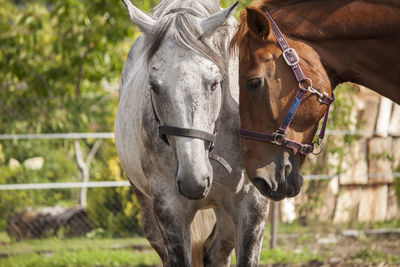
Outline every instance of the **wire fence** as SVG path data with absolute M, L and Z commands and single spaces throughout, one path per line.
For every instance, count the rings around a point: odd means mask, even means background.
M 131 237 L 141 234 L 139 222 L 139 206 L 127 180 L 110 181 L 98 180 L 98 177 L 87 177 L 87 181 L 82 181 L 82 177 L 76 178 L 72 181 L 65 181 L 61 176 L 49 178 L 49 182 L 36 182 L 41 180 L 33 177 L 28 181 L 17 178 L 6 183 L 0 181 L 0 212 L 3 218 L 0 222 L 0 243 L 2 232 L 7 234 L 8 238 L 18 241 L 26 239 L 37 238 L 59 237 L 63 238 L 72 237 Z M 8 134 L 0 135 L 0 140 L 7 142 L 23 140 L 69 140 L 71 141 L 93 139 L 113 139 L 115 135 L 111 132 L 102 132 L 98 133 L 66 133 L 32 134 Z M 358 130 L 351 131 L 345 130 L 328 130 L 325 134 L 336 136 L 355 135 L 359 136 L 374 134 L 370 131 Z M 339 178 L 344 174 L 316 174 L 304 175 L 304 180 L 329 180 L 333 178 Z M 357 178 L 371 179 L 389 176 L 400 179 L 400 171 L 391 173 L 376 173 Z M 85 205 L 81 206 L 82 190 L 87 190 Z M 55 202 L 58 205 L 50 205 Z M 14 145 L 18 146 L 18 142 Z M 90 155 L 89 151 L 85 151 Z

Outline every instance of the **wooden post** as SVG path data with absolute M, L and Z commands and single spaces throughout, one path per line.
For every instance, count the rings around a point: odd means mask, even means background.
M 271 232 L 270 247 L 271 249 L 275 249 L 277 244 L 277 233 L 279 214 L 279 202 L 271 201 L 271 216 L 272 214 L 271 223 Z
M 82 152 L 80 147 L 79 140 L 75 139 L 74 143 L 76 155 L 76 161 L 80 171 L 82 178 L 82 182 L 86 183 L 89 182 L 89 167 L 94 157 L 101 145 L 103 141 L 102 139 L 98 139 L 95 143 L 93 147 L 91 149 L 88 156 L 87 157 L 86 161 L 83 160 Z M 86 208 L 87 204 L 87 188 L 86 186 L 82 186 L 80 194 L 80 205 L 84 208 Z

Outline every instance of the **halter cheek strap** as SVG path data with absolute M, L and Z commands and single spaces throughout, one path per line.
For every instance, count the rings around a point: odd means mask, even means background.
M 306 77 L 299 64 L 300 59 L 299 58 L 296 51 L 290 47 L 279 28 L 267 10 L 265 12 L 270 22 L 271 29 L 282 51 L 282 55 L 286 63 L 292 70 L 296 79 L 299 84 L 299 88 L 294 98 L 288 111 L 279 128 L 272 134 L 243 129 L 239 129 L 239 135 L 246 138 L 274 143 L 274 144 L 290 148 L 296 150 L 305 155 L 310 153 L 318 154 L 322 151 L 314 152 L 314 145 L 316 144 L 321 147 L 320 141 L 324 138 L 329 111 L 330 105 L 334 101 L 334 96 L 330 97 L 325 93 L 321 93 L 312 87 L 312 80 Z M 316 141 L 311 144 L 302 144 L 285 137 L 287 129 L 289 128 L 295 114 L 299 107 L 304 96 L 308 92 L 317 96 L 320 103 L 327 105 L 321 129 Z

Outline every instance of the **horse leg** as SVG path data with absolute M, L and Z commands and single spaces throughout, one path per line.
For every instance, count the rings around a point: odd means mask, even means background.
M 181 196 L 174 197 L 174 195 L 169 193 L 166 187 L 164 187 L 165 191 L 159 195 L 153 195 L 154 199 L 153 203 L 154 213 L 156 217 L 162 233 L 168 256 L 168 267 L 187 267 L 191 266 L 191 248 L 190 225 L 196 212 L 189 206 L 185 206 L 178 198 Z M 186 204 L 189 201 L 185 200 Z
M 216 223 L 212 232 L 208 238 L 205 243 L 205 247 L 204 266 L 207 267 L 211 266 L 220 267 L 230 266 L 231 259 L 231 255 L 233 251 L 235 243 L 234 240 L 234 231 L 233 224 L 232 220 L 227 212 L 221 208 L 214 209 L 216 217 Z
M 269 200 L 264 197 L 252 186 L 251 186 L 250 190 L 237 195 L 230 205 L 230 214 L 234 222 L 235 230 L 235 248 L 237 263 L 237 267 L 257 267 L 264 234 L 265 225 L 267 220 L 269 205 Z
M 140 205 L 140 220 L 143 231 L 147 239 L 160 257 L 163 263 L 168 263 L 168 256 L 167 252 L 161 232 L 153 210 L 153 205 L 152 201 L 148 198 L 140 191 L 133 185 L 131 184 Z

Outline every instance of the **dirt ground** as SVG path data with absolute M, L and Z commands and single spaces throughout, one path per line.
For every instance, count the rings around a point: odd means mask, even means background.
M 279 234 L 278 241 L 278 246 L 286 250 L 299 251 L 305 247 L 313 254 L 321 256 L 321 260 L 313 260 L 307 263 L 291 264 L 281 264 L 259 265 L 262 266 L 272 266 L 277 267 L 284 266 L 288 267 L 307 266 L 377 266 L 381 267 L 386 266 L 400 266 L 400 230 L 396 233 L 380 233 L 368 234 L 363 231 L 349 233 L 325 233 Z

